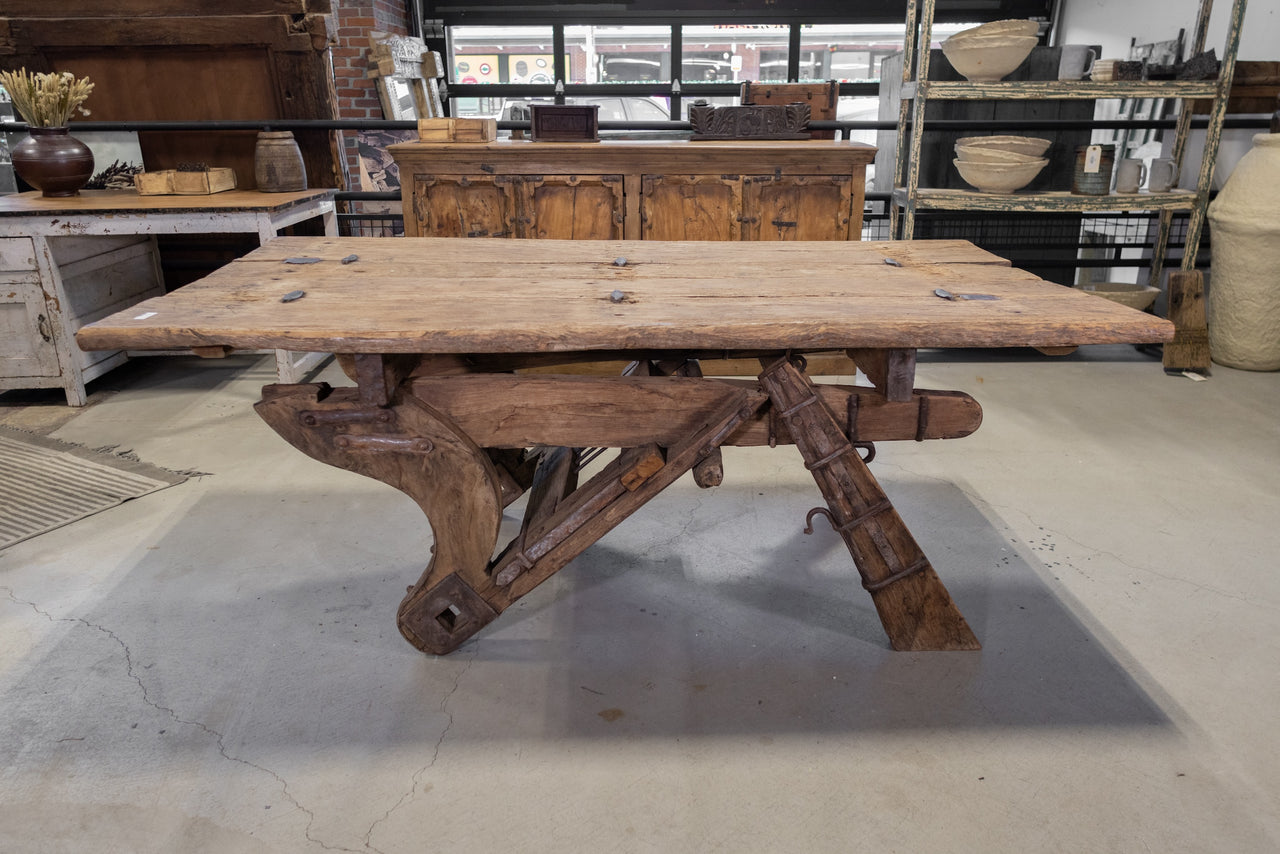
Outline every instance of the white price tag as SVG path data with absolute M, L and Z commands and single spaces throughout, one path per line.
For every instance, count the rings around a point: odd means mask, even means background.
M 1099 173 L 1101 166 L 1102 147 L 1099 145 L 1091 145 L 1087 147 L 1084 168 L 1084 173 Z

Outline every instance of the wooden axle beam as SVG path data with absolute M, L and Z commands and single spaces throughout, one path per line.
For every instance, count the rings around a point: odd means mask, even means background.
M 598 377 L 494 375 L 481 374 L 447 377 L 413 378 L 408 384 L 412 395 L 449 416 L 483 448 L 522 448 L 543 445 L 578 447 L 633 447 L 650 442 L 669 447 L 689 432 L 690 426 L 707 408 L 743 389 L 757 386 L 755 382 L 678 376 Z M 815 387 L 835 416 L 840 429 L 856 441 L 878 441 L 959 438 L 970 434 L 981 425 L 982 407 L 970 395 L 951 391 L 915 391 L 896 403 L 871 388 L 823 384 Z M 766 410 L 745 422 L 724 444 L 735 446 L 791 444 L 788 426 Z

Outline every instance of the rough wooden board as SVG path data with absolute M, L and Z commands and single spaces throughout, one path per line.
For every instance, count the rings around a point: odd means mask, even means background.
M 647 243 L 643 241 L 488 241 L 480 254 L 476 241 L 443 239 L 280 238 L 191 285 L 86 327 L 77 336 L 83 349 L 165 349 L 177 346 L 229 345 L 238 349 L 275 348 L 320 352 L 513 353 L 579 350 L 741 348 L 786 349 L 1052 346 L 1169 341 L 1174 331 L 1170 322 L 1040 280 L 1027 273 L 992 262 L 990 255 L 957 242 L 942 243 L 940 254 L 963 260 L 929 264 L 932 243 Z M 998 299 L 949 301 L 933 294 L 941 286 L 957 293 L 990 293 Z M 287 264 L 289 257 L 318 257 L 319 263 Z M 306 297 L 282 304 L 281 297 L 297 289 Z
M 259 44 L 277 50 L 309 52 L 323 50 L 325 44 L 315 45 L 311 32 L 325 27 L 324 22 L 312 23 L 311 19 L 324 16 L 304 15 L 301 23 L 292 15 L 216 15 L 205 17 L 184 16 L 180 18 L 147 17 L 127 18 L 103 18 L 79 17 L 10 19 L 10 36 L 14 42 L 51 48 L 95 48 L 107 45 L 119 47 L 230 45 Z
M 236 261 L 243 264 L 269 264 L 305 253 L 326 260 L 338 260 L 356 252 L 361 262 L 376 265 L 385 272 L 405 271 L 405 264 L 428 259 L 439 266 L 430 277 L 483 278 L 490 276 L 524 276 L 534 272 L 560 272 L 578 265 L 589 265 L 593 275 L 620 281 L 673 278 L 723 278 L 727 269 L 737 276 L 748 270 L 755 279 L 818 274 L 840 276 L 855 266 L 880 272 L 896 264 L 909 269 L 932 265 L 1010 267 L 1009 261 L 963 240 L 849 242 L 838 247 L 829 242 L 784 242 L 736 243 L 730 246 L 702 242 L 529 240 L 507 245 L 495 242 L 478 245 L 466 239 L 420 238 L 410 241 L 375 238 L 313 238 L 285 238 L 273 241 Z M 261 198 L 288 194 L 249 194 Z M 761 263 L 774 265 L 764 269 L 750 266 Z M 7 197 L 0 197 L 0 213 Z M 745 263 L 734 260 L 749 255 Z
M 138 214 L 142 205 L 147 209 L 167 212 L 184 211 L 203 211 L 227 209 L 240 210 L 284 210 L 317 197 L 332 194 L 333 190 L 311 189 L 294 192 L 268 193 L 249 190 L 231 190 L 207 196 L 146 196 L 145 200 L 134 190 L 82 190 L 77 196 L 66 198 L 43 198 L 39 191 L 0 196 L 0 217 L 8 215 L 29 215 L 34 212 L 44 211 L 60 214 L 89 213 L 105 214 L 116 213 Z
M 754 381 L 712 380 L 684 377 L 643 377 L 521 376 L 509 374 L 480 374 L 463 376 L 418 378 L 411 381 L 414 395 L 448 417 L 475 442 L 485 448 L 522 448 L 562 443 L 575 447 L 634 447 L 649 443 L 670 447 L 689 434 L 706 410 L 722 403 L 733 393 L 754 387 Z M 859 441 L 958 438 L 972 433 L 981 424 L 982 409 L 970 396 L 957 392 L 919 392 L 903 402 L 892 402 L 868 388 L 823 384 L 816 391 L 832 411 L 841 431 Z M 745 421 L 723 444 L 741 446 L 791 443 L 790 432 L 775 418 L 764 415 Z M 920 426 L 920 413 L 926 412 L 926 425 Z
M 66 5 L 45 0 L 5 0 L 5 15 L 16 18 L 54 18 L 77 17 L 112 18 L 232 16 L 247 15 L 297 15 L 330 11 L 328 0 L 76 0 L 74 15 L 69 14 Z
M 1191 210 L 1196 204 L 1196 193 L 1188 190 L 1173 190 L 1161 193 L 1115 193 L 1094 196 L 1073 194 L 1067 191 L 998 193 L 990 193 L 968 190 L 921 188 L 916 196 L 919 209 L 964 211 L 1033 212 L 1097 212 L 1139 210 Z M 894 202 L 901 205 L 905 199 L 904 191 L 896 190 L 894 194 Z
M 927 97 L 961 100 L 977 100 L 1000 99 L 1025 100 L 1141 98 L 1151 99 L 1206 96 L 1216 93 L 1216 81 L 1057 81 L 1006 80 L 990 82 L 960 81 L 931 81 L 922 87 L 918 82 L 904 85 L 902 90 L 904 97 L 912 97 L 922 89 L 926 89 Z
M 417 171 L 458 173 L 522 174 L 561 167 L 567 157 L 580 158 L 591 166 L 583 171 L 633 172 L 671 174 L 706 172 L 710 162 L 726 161 L 741 169 L 744 162 L 768 164 L 767 172 L 784 175 L 847 174 L 855 166 L 864 166 L 874 160 L 876 148 L 862 143 L 839 140 L 769 141 L 608 140 L 603 142 L 536 142 L 528 140 L 502 140 L 486 143 L 404 143 L 388 147 L 401 167 L 402 177 Z
M 1169 317 L 1176 327 L 1175 337 L 1163 347 L 1163 364 L 1166 371 L 1177 372 L 1191 371 L 1206 374 L 1211 370 L 1211 358 L 1205 311 L 1203 275 L 1200 271 L 1176 272 L 1170 274 L 1168 281 Z

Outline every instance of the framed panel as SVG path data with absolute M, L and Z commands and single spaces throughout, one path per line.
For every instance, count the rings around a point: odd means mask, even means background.
M 642 182 L 641 211 L 643 239 L 662 240 L 691 240 L 734 241 L 742 239 L 742 180 L 740 176 L 709 175 L 645 175 Z
M 745 239 L 770 241 L 785 240 L 850 240 L 851 209 L 853 202 L 853 185 L 849 176 L 795 176 L 775 177 L 748 177 L 744 190 Z
M 623 180 L 621 175 L 601 176 L 546 176 L 530 177 L 524 180 L 525 191 L 523 195 L 528 222 L 522 222 L 521 236 L 540 238 L 585 240 L 600 239 L 623 239 L 624 200 L 623 193 Z
M 515 232 L 516 209 L 511 178 L 499 176 L 418 175 L 414 179 L 413 206 L 419 234 L 443 237 L 513 237 Z

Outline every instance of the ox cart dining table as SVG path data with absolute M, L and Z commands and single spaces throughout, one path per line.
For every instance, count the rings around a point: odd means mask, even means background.
M 138 350 L 186 347 L 211 358 L 241 349 L 335 352 L 352 384 L 304 383 L 265 386 L 256 412 L 289 443 L 317 460 L 386 482 L 412 497 L 426 514 L 435 538 L 429 565 L 399 605 L 398 627 L 410 644 L 429 653 L 449 653 L 688 471 L 700 487 L 716 486 L 724 476 L 720 447 L 795 444 L 827 503 L 808 516 L 824 515 L 845 542 L 894 650 L 974 650 L 979 642 L 868 466 L 877 441 L 960 438 L 978 428 L 983 414 L 977 402 L 964 392 L 915 389 L 915 352 L 921 348 L 1033 348 L 1061 354 L 1083 344 L 1168 342 L 1174 327 L 1165 320 L 1035 277 L 964 241 L 750 243 L 344 238 L 278 238 L 197 282 L 91 324 L 77 334 L 80 347 Z M 871 384 L 814 383 L 805 358 L 834 351 L 850 355 Z M 527 492 L 523 521 L 511 543 L 497 549 L 502 510 Z M 753 360 L 753 378 L 713 376 L 725 358 Z M 611 360 L 628 366 L 612 376 L 582 370 Z

